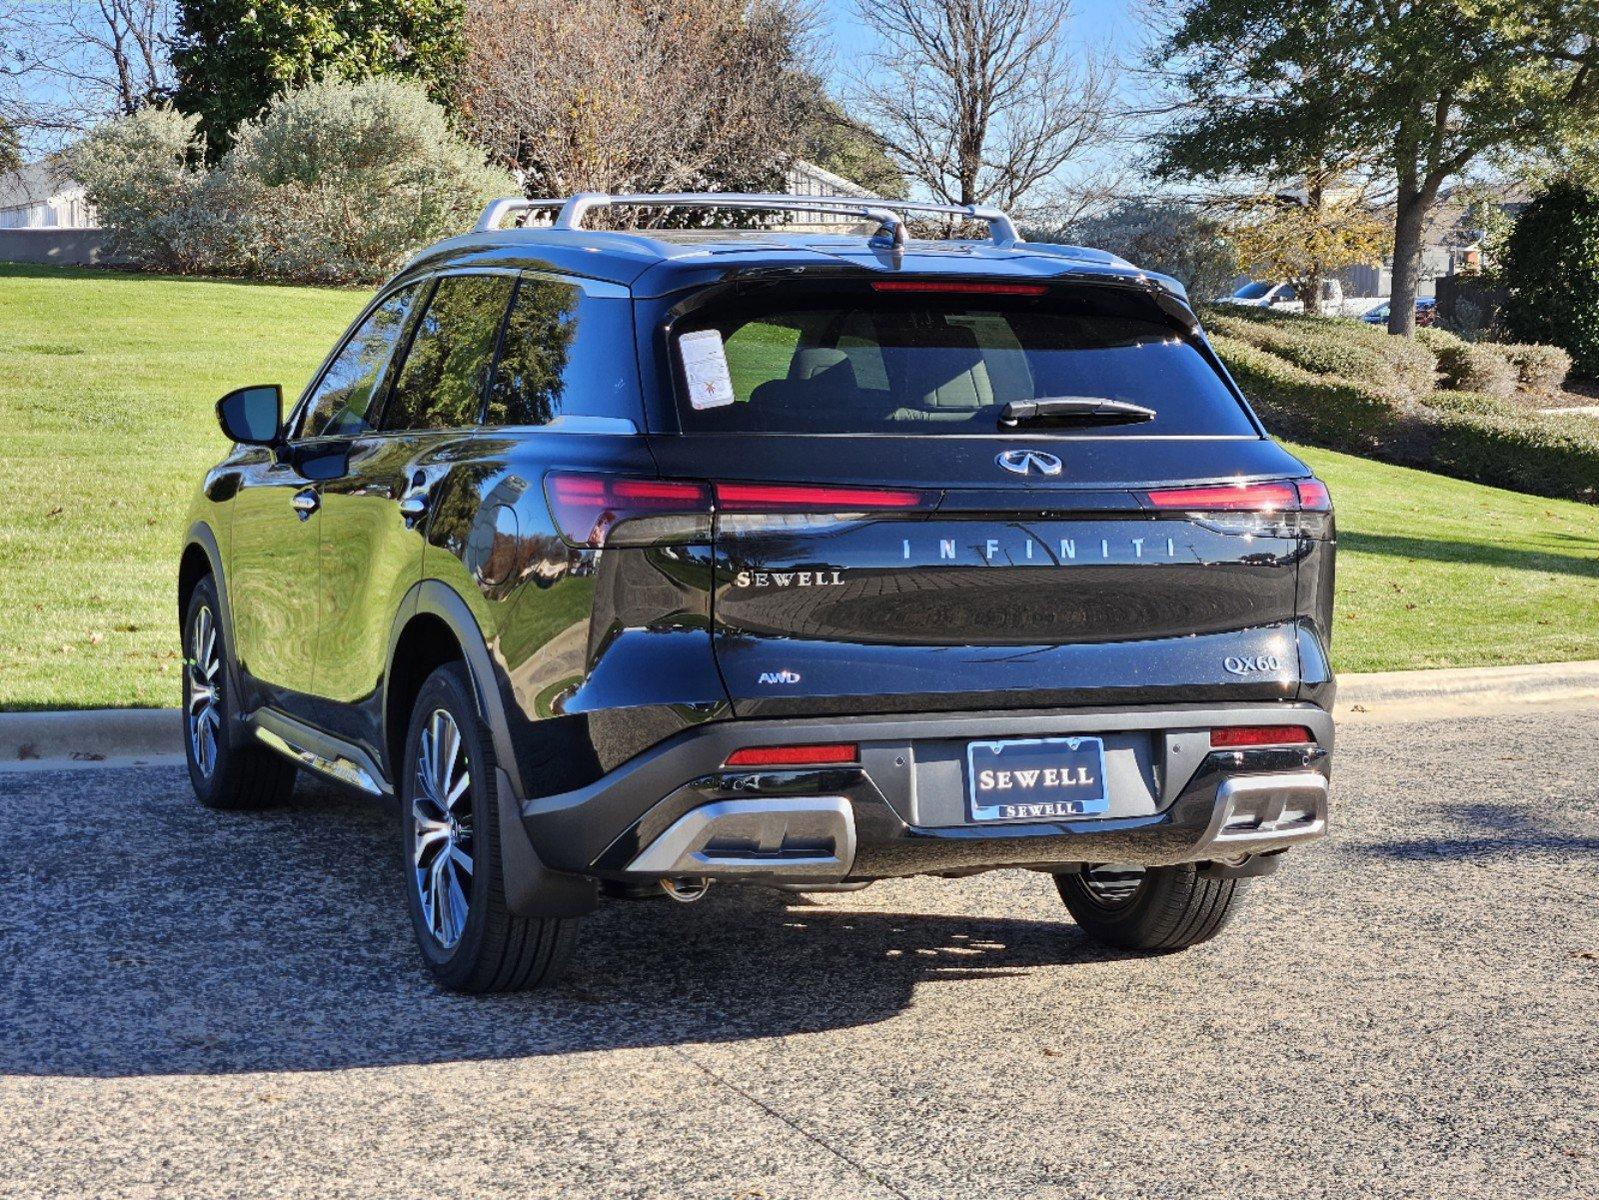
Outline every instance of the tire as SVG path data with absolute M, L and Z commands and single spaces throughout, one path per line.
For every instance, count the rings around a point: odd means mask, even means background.
M 1079 926 L 1095 941 L 1119 949 L 1148 953 L 1163 953 L 1185 949 L 1214 937 L 1226 925 L 1241 897 L 1239 880 L 1201 876 L 1198 864 L 1189 863 L 1162 867 L 1144 868 L 1109 865 L 1086 866 L 1081 874 L 1062 874 L 1055 877 L 1060 896 Z
M 488 732 L 479 716 L 470 679 L 462 663 L 450 663 L 435 670 L 422 685 L 414 705 L 400 770 L 400 817 L 407 903 L 419 949 L 431 973 L 446 988 L 471 993 L 516 991 L 552 984 L 564 969 L 573 944 L 575 920 L 516 916 L 506 906 L 500 860 L 495 760 Z
M 286 802 L 292 792 L 299 771 L 293 762 L 267 747 L 253 743 L 235 744 L 232 736 L 238 712 L 228 670 L 229 652 L 219 615 L 221 610 L 214 580 L 208 575 L 196 585 L 185 610 L 183 629 L 185 660 L 182 687 L 185 751 L 191 783 L 200 803 L 218 811 L 266 808 Z

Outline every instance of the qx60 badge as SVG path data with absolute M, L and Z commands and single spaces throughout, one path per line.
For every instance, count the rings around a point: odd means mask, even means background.
M 1019 475 L 1035 474 L 1048 477 L 1059 476 L 1062 471 L 1062 462 L 1058 457 L 1047 452 L 1032 449 L 1019 448 L 1004 451 L 998 455 L 996 461 L 1001 468 Z

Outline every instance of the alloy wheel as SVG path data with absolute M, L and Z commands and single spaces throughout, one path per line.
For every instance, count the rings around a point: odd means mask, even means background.
M 221 729 L 221 710 L 223 678 L 218 630 L 210 606 L 199 607 L 192 627 L 188 675 L 188 694 L 186 708 L 187 729 L 192 757 L 202 777 L 208 778 L 215 772 Z
M 458 726 L 449 712 L 441 708 L 429 715 L 421 735 L 416 766 L 416 787 L 411 807 L 413 873 L 424 920 L 434 940 L 444 949 L 454 948 L 466 926 L 474 867 L 474 849 L 470 768 Z

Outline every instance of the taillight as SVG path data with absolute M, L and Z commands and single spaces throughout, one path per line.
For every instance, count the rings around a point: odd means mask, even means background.
M 1223 533 L 1261 536 L 1326 538 L 1331 530 L 1331 499 L 1327 487 L 1318 480 L 1280 481 L 1212 485 L 1151 490 L 1144 497 L 1152 509 L 1186 511 L 1199 523 Z
M 665 541 L 709 541 L 712 496 L 708 485 L 691 481 L 638 479 L 614 476 L 553 472 L 546 476 L 545 488 L 551 514 L 564 539 L 573 545 L 598 547 L 604 545 L 647 545 Z
M 551 515 L 566 542 L 579 546 L 628 545 L 637 546 L 676 542 L 709 541 L 712 509 L 733 514 L 790 513 L 831 514 L 918 508 L 929 496 L 917 490 L 818 485 L 662 480 L 553 471 L 544 479 Z
M 1331 511 L 1332 507 L 1330 492 L 1326 485 L 1317 479 L 1298 481 L 1295 486 L 1298 494 L 1300 509 L 1306 511 Z
M 1195 511 L 1281 511 L 1298 509 L 1298 494 L 1293 484 L 1285 482 L 1262 483 L 1195 487 L 1158 490 L 1147 493 L 1148 502 L 1155 508 Z
M 858 748 L 856 744 L 832 743 L 803 745 L 747 747 L 736 750 L 727 758 L 725 765 L 729 767 L 791 767 L 848 764 L 858 762 Z
M 713 487 L 718 510 L 733 512 L 803 511 L 808 512 L 852 512 L 876 509 L 904 509 L 918 507 L 925 500 L 922 492 L 909 490 L 844 487 L 817 485 L 741 483 L 716 483 Z
M 1293 725 L 1257 725 L 1213 728 L 1210 734 L 1211 748 L 1234 748 L 1308 744 L 1315 740 L 1309 727 Z

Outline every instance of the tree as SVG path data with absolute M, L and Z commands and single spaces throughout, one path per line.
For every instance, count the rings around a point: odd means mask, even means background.
M 1303 195 L 1277 193 L 1247 198 L 1233 205 L 1233 218 L 1226 225 L 1240 271 L 1271 280 L 1291 281 L 1304 299 L 1306 313 L 1320 314 L 1322 281 L 1341 268 L 1357 265 L 1378 265 L 1390 246 L 1391 227 L 1386 215 L 1372 208 L 1358 190 L 1331 190 L 1324 181 L 1313 177 Z
M 232 143 L 234 130 L 244 121 L 257 117 L 278 94 L 324 78 L 361 79 L 389 74 L 421 83 L 436 102 L 449 100 L 466 50 L 461 37 L 462 0 L 178 0 L 178 31 L 172 55 L 178 83 L 173 98 L 179 110 L 198 115 L 208 157 L 216 161 Z
M 906 195 L 906 178 L 871 133 L 849 117 L 835 101 L 823 97 L 801 150 L 802 157 L 843 177 L 884 198 L 898 198 Z
M 38 28 L 42 41 L 48 43 L 47 72 L 67 94 L 82 117 L 99 117 L 109 112 L 128 114 L 165 96 L 172 84 L 168 47 L 171 39 L 171 7 L 167 0 L 70 0 L 42 11 Z
M 1067 46 L 1069 7 L 1063 0 L 883 0 L 861 6 L 860 17 L 882 45 L 869 59 L 869 70 L 853 82 L 852 108 L 906 175 L 940 202 L 990 205 L 1036 212 L 1068 205 L 1072 186 L 1062 177 L 1065 169 L 1112 138 L 1112 71 L 1107 61 Z
M 1571 353 L 1574 369 L 1584 377 L 1599 378 L 1599 194 L 1577 181 L 1557 181 L 1540 194 L 1517 219 L 1508 240 L 1501 278 L 1509 285 L 1509 299 L 1504 310 L 1505 322 L 1516 341 L 1556 344 Z
M 1588 126 L 1599 102 L 1599 5 L 1592 0 L 1312 0 L 1289 5 L 1279 0 L 1185 0 L 1161 49 L 1186 108 L 1163 146 L 1166 169 L 1205 178 L 1257 174 L 1279 178 L 1311 168 L 1368 170 L 1392 195 L 1394 279 L 1389 330 L 1412 335 L 1424 229 L 1445 183 L 1485 157 L 1560 144 Z
M 1237 254 L 1220 222 L 1193 205 L 1170 199 L 1136 198 L 1122 201 L 1104 213 L 1078 221 L 1065 230 L 1048 235 L 1049 240 L 1061 239 L 1114 253 L 1142 267 L 1176 277 L 1196 300 L 1209 300 L 1224 294 L 1237 269 Z
M 805 11 L 792 0 L 675 0 L 670 6 L 649 0 L 578 0 L 529 8 L 519 0 L 470 0 L 466 26 L 469 49 L 462 92 L 464 122 L 499 161 L 523 174 L 529 194 L 561 196 L 578 191 L 775 191 L 816 121 L 822 97 L 819 83 L 807 68 L 810 33 Z M 664 214 L 646 211 L 639 220 L 657 223 Z

